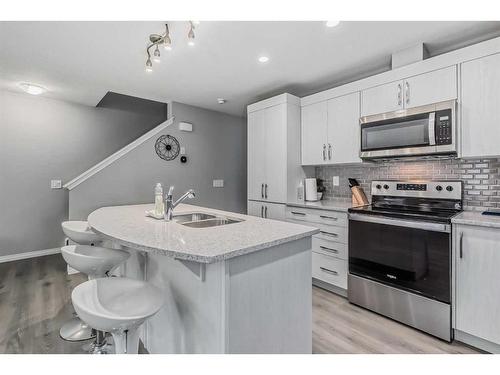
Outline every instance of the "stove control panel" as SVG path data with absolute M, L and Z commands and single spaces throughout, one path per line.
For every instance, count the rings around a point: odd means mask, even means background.
M 371 194 L 377 196 L 415 197 L 443 199 L 453 199 L 457 200 L 462 199 L 462 181 L 390 181 L 392 180 L 382 181 L 378 181 L 372 181 L 371 190 Z

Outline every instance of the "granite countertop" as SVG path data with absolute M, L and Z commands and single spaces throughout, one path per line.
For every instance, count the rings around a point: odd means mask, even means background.
M 452 218 L 452 224 L 462 224 L 479 226 L 500 228 L 500 216 L 484 215 L 480 212 L 476 211 L 464 211 L 457 215 Z
M 202 263 L 211 263 L 250 253 L 310 236 L 319 232 L 316 228 L 285 222 L 255 217 L 185 204 L 181 204 L 175 208 L 174 215 L 198 212 L 212 213 L 218 216 L 240 219 L 245 221 L 216 227 L 202 228 L 193 228 L 182 225 L 174 221 L 168 222 L 145 216 L 145 211 L 153 209 L 153 204 L 140 205 L 105 207 L 92 212 L 88 218 L 89 227 L 106 238 L 114 241 L 121 245 L 143 251 L 152 252 L 180 259 L 194 261 Z
M 326 210 L 335 211 L 347 212 L 349 208 L 353 207 L 351 198 L 337 198 L 335 199 L 328 199 L 317 201 L 295 201 L 287 202 L 287 206 L 309 208 Z

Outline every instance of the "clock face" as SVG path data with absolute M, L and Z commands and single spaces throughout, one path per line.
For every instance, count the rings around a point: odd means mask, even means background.
M 179 155 L 180 147 L 179 143 L 175 137 L 168 135 L 161 135 L 157 140 L 155 144 L 155 150 L 157 154 L 160 158 L 164 160 L 169 161 L 173 160 Z

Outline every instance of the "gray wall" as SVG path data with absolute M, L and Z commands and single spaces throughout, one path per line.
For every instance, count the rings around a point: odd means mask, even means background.
M 71 219 L 86 219 L 89 213 L 100 207 L 114 205 L 148 203 L 153 203 L 153 190 L 156 182 L 161 182 L 164 186 L 175 185 L 175 197 L 192 187 L 198 195 L 188 203 L 235 212 L 246 212 L 246 124 L 245 119 L 174 102 L 172 106 L 175 123 L 151 139 L 147 141 L 83 183 L 70 191 L 69 214 Z M 161 134 L 170 134 L 177 138 L 181 146 L 186 147 L 188 161 L 185 165 L 180 162 L 179 157 L 172 161 L 164 161 L 156 155 L 154 147 L 156 140 Z M 182 132 L 177 129 L 180 121 L 193 123 L 193 133 Z M 224 188 L 212 188 L 212 179 L 224 179 Z
M 10 254 L 57 247 L 61 245 L 64 237 L 59 224 L 66 219 L 68 214 L 68 192 L 64 190 L 50 190 L 50 179 L 62 179 L 63 183 L 68 181 L 146 132 L 159 123 L 158 114 L 153 117 L 121 110 L 91 107 L 6 91 L 0 91 L 0 256 Z
M 326 199 L 337 197 L 350 197 L 351 195 L 348 185 L 347 178 L 356 178 L 369 197 L 371 181 L 378 179 L 397 179 L 406 180 L 410 179 L 439 180 L 462 180 L 464 184 L 464 208 L 470 210 L 484 210 L 491 207 L 500 208 L 500 159 L 490 158 L 492 159 L 461 159 L 409 161 L 392 161 L 376 163 L 362 163 L 354 165 L 349 165 L 325 167 L 316 167 L 316 177 L 324 180 L 326 188 Z M 332 176 L 340 176 L 340 186 L 332 186 Z

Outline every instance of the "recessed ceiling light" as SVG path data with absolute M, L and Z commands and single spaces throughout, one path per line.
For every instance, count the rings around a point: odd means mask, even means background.
M 226 103 L 226 99 L 222 98 L 217 98 L 218 105 L 219 104 L 224 104 Z
M 326 27 L 334 27 L 338 25 L 339 25 L 340 21 L 326 21 Z
M 44 87 L 37 85 L 29 83 L 20 83 L 19 86 L 26 92 L 32 95 L 39 95 L 47 91 Z
M 264 63 L 268 62 L 269 61 L 269 57 L 265 56 L 260 56 L 258 59 L 259 62 Z

